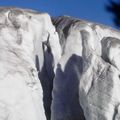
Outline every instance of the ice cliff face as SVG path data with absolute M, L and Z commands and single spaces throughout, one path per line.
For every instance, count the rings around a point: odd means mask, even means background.
M 70 120 L 120 120 L 120 68 L 120 32 L 104 26 L 93 23 L 64 16 L 51 19 L 49 15 L 45 13 L 39 13 L 32 10 L 16 8 L 1 8 L 0 9 L 0 120 Z
M 34 11 L 14 8 L 0 8 L 0 120 L 46 120 L 44 107 L 43 106 L 43 92 L 41 84 L 43 83 L 41 77 L 41 83 L 40 82 L 38 76 L 38 72 L 40 75 L 40 71 L 42 71 L 44 65 L 43 44 L 48 42 L 50 49 L 52 45 L 52 48 L 50 52 L 51 52 L 54 59 L 54 64 L 57 64 L 56 63 L 59 58 L 59 50 L 60 46 L 57 46 L 58 38 L 58 36 L 53 25 L 52 24 L 49 16 L 45 13 L 38 13 Z M 56 46 L 58 50 L 56 52 Z M 37 66 L 37 70 L 35 64 L 35 62 Z M 49 88 L 45 88 L 48 89 L 49 91 Z M 44 51 L 46 51 L 45 48 Z
M 120 93 L 119 95 L 120 87 L 120 38 L 119 31 L 112 30 L 112 29 L 104 26 L 89 22 L 71 18 L 72 17 L 58 17 L 52 19 L 57 31 L 59 35 L 62 51 L 62 55 L 60 60 L 59 60 L 53 84 L 53 91 L 52 110 L 51 119 L 54 120 L 120 120 Z

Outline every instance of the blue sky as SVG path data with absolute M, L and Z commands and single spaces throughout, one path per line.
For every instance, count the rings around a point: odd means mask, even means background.
M 0 6 L 15 6 L 19 7 L 28 8 L 34 9 L 40 11 L 47 12 L 52 16 L 56 16 L 67 15 L 83 19 L 99 23 L 107 25 L 114 27 L 112 20 L 112 15 L 105 10 L 105 4 L 107 4 L 109 0 L 0 0 Z

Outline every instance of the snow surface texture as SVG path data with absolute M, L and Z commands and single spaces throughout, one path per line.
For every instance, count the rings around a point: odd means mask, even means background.
M 0 120 L 120 120 L 120 93 L 119 95 L 120 87 L 120 32 L 105 26 L 85 21 L 72 18 L 67 16 L 52 18 L 52 23 L 50 16 L 45 13 L 39 13 L 32 10 L 16 8 L 1 8 L 0 9 Z

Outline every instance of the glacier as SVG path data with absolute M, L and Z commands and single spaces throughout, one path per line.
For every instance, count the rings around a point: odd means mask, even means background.
M 0 7 L 0 77 L 0 120 L 120 120 L 120 93 L 119 95 L 120 88 L 120 31 L 114 29 L 107 26 L 75 18 L 68 16 L 52 17 L 47 13 L 41 13 L 33 10 L 11 7 Z

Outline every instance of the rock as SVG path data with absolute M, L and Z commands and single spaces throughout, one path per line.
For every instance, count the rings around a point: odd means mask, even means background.
M 59 60 L 53 84 L 53 94 L 52 107 L 51 105 L 52 110 L 51 119 L 54 120 L 120 120 L 120 111 L 119 109 L 120 97 L 119 93 L 120 89 L 120 49 L 120 32 L 109 27 L 108 27 L 90 22 L 72 18 L 67 16 L 52 18 L 53 24 L 54 24 L 59 35 L 62 51 L 62 55 L 60 60 Z
M 44 64 L 44 58 L 45 54 L 42 52 L 47 51 L 47 49 L 43 51 L 43 43 L 48 42 L 51 49 L 51 52 L 54 59 L 54 69 L 56 63 L 60 56 L 58 56 L 61 49 L 59 50 L 57 43 L 58 42 L 59 43 L 58 35 L 57 34 L 54 27 L 51 22 L 51 20 L 48 14 L 44 13 L 38 13 L 38 12 L 26 9 L 14 8 L 7 8 L 1 7 L 0 10 L 0 69 L 0 120 L 6 120 L 4 119 L 11 120 L 46 120 L 45 112 L 46 110 L 47 112 L 47 107 L 48 107 L 48 115 L 50 111 L 50 104 L 48 100 L 48 106 L 46 104 L 44 100 L 43 102 L 43 96 L 45 101 L 46 97 L 45 92 L 45 88 L 44 87 L 42 91 L 42 88 L 45 83 L 50 84 L 51 82 L 49 78 L 47 78 L 47 81 L 43 80 L 45 76 L 41 74 L 43 68 Z M 46 88 L 46 91 L 49 91 L 50 88 Z M 40 84 L 39 78 L 41 77 L 41 82 Z M 38 77 L 38 73 L 42 75 Z M 57 51 L 56 52 L 56 48 L 57 46 Z M 46 57 L 49 59 L 49 56 Z M 50 97 L 51 97 L 51 93 L 50 92 Z M 51 98 L 48 98 L 49 99 L 51 100 Z M 42 82 L 42 87 L 41 85 Z M 43 105 L 44 102 L 44 107 Z M 45 106 L 45 110 L 44 109 Z

